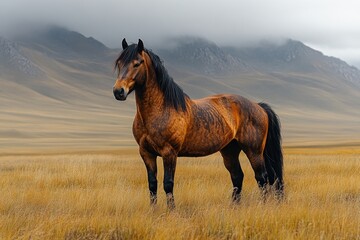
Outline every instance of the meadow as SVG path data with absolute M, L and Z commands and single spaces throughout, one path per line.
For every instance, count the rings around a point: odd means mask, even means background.
M 245 175 L 242 199 L 240 205 L 233 205 L 230 198 L 232 187 L 229 175 L 224 167 L 219 153 L 203 158 L 179 158 L 176 172 L 174 193 L 177 206 L 173 212 L 166 211 L 165 196 L 162 189 L 162 161 L 158 159 L 159 171 L 158 176 L 159 184 L 158 205 L 152 209 L 149 205 L 146 171 L 136 149 L 129 148 L 114 152 L 78 153 L 38 155 L 0 155 L 0 239 L 360 239 L 360 149 L 343 148 L 335 150 L 323 149 L 286 149 L 284 162 L 286 199 L 280 204 L 271 195 L 265 203 L 261 201 L 252 170 L 245 156 L 241 154 L 241 163 Z

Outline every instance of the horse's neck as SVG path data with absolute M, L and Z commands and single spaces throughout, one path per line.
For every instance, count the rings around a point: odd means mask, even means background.
M 140 87 L 135 90 L 136 99 L 137 111 L 140 115 L 143 120 L 146 120 L 146 117 L 153 114 L 158 114 L 163 110 L 164 106 L 164 95 L 162 91 L 160 89 L 157 82 L 156 77 L 154 72 L 153 71 L 147 73 L 147 77 L 146 82 L 144 86 Z

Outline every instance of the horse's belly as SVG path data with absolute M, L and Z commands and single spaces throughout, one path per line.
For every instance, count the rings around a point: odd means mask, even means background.
M 178 155 L 181 156 L 188 156 L 192 157 L 201 156 L 206 156 L 214 153 L 221 150 L 224 147 L 232 140 L 232 136 L 227 136 L 225 135 L 221 136 L 211 135 L 201 137 L 200 135 L 199 135 L 192 138 L 185 139 L 185 141 Z

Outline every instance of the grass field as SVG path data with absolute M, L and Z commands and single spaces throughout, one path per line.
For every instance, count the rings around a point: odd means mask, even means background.
M 254 175 L 246 157 L 242 155 L 241 161 L 245 175 L 242 202 L 237 206 L 232 205 L 230 199 L 232 188 L 229 175 L 223 166 L 221 157 L 217 154 L 204 158 L 179 158 L 177 168 L 174 193 L 177 207 L 173 212 L 166 211 L 165 196 L 162 190 L 162 165 L 159 158 L 159 194 L 158 205 L 154 208 L 149 207 L 149 201 L 145 168 L 136 151 L 131 149 L 117 152 L 67 154 L 0 156 L 0 239 L 360 239 L 360 151 L 346 148 L 330 152 L 325 149 L 287 149 L 285 156 L 285 174 L 286 200 L 279 205 L 271 196 L 265 204 L 260 201 L 260 195 L 254 179 Z

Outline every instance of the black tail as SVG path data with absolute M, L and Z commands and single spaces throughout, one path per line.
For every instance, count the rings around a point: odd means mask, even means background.
M 283 174 L 283 157 L 281 145 L 281 139 L 280 122 L 278 117 L 274 111 L 272 110 L 270 106 L 265 103 L 258 103 L 266 112 L 268 116 L 268 120 L 269 124 L 268 129 L 268 133 L 264 152 L 265 164 L 268 175 L 270 185 L 273 185 L 276 180 L 275 188 L 280 197 L 282 197 L 284 189 Z

